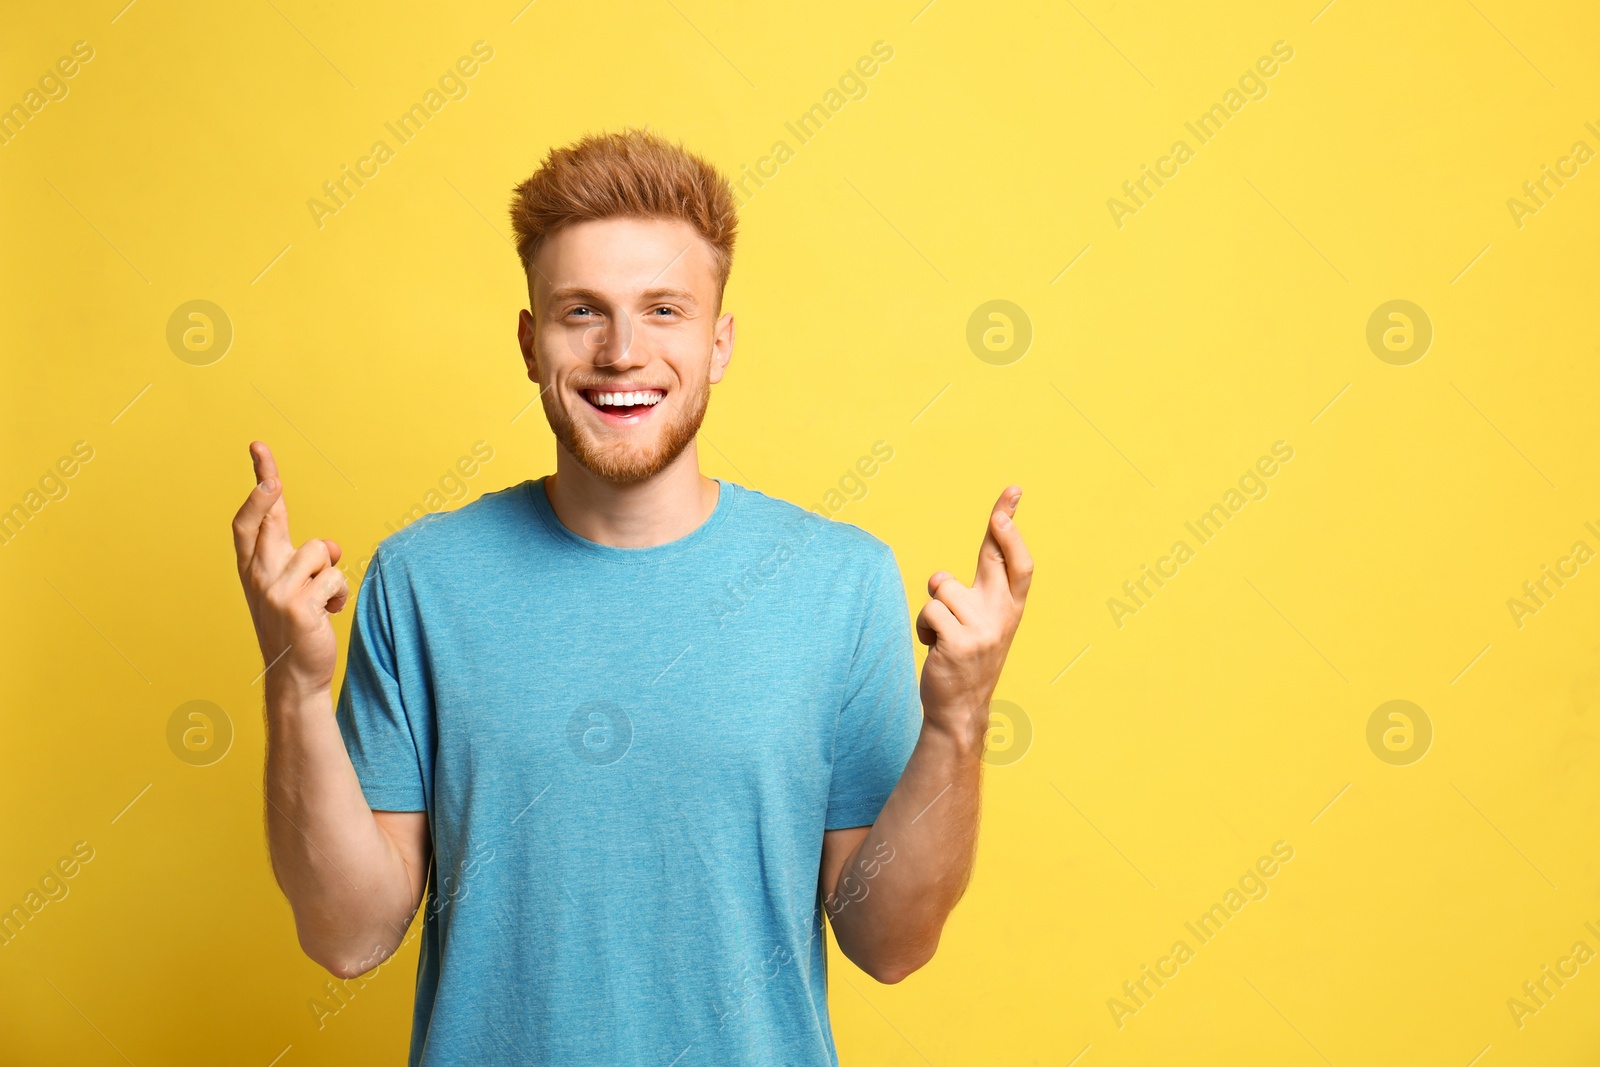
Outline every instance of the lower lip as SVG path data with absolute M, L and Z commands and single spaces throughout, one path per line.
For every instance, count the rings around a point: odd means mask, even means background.
M 618 426 L 630 426 L 637 425 L 646 420 L 657 407 L 664 403 L 664 398 L 655 405 L 635 405 L 627 409 L 619 409 L 611 407 L 602 407 L 593 403 L 585 396 L 585 403 L 606 423 Z

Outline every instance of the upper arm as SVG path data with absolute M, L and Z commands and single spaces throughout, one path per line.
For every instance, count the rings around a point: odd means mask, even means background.
M 912 629 L 904 587 L 892 551 L 883 546 L 870 573 L 863 575 L 855 595 L 861 602 L 854 647 L 844 685 L 833 741 L 832 767 L 824 829 L 830 831 L 863 827 L 875 822 L 899 780 L 917 742 L 923 721 L 912 643 Z
M 827 910 L 826 902 L 838 892 L 838 885 L 842 872 L 871 829 L 870 825 L 828 830 L 824 831 L 819 887 Z
M 408 921 L 420 906 L 426 886 L 431 855 L 431 837 L 427 811 L 387 811 L 378 810 L 371 812 L 379 828 L 403 862 L 407 878 L 410 905 L 407 915 Z
M 338 696 L 335 718 L 364 798 L 371 809 L 413 816 L 428 808 L 436 741 L 434 715 L 416 603 L 403 565 L 391 562 L 387 546 L 380 547 L 363 578 L 356 601 L 344 681 Z

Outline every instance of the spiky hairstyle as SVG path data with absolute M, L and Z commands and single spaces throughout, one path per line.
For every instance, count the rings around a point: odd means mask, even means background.
M 737 228 L 736 200 L 726 179 L 707 160 L 645 129 L 627 129 L 620 132 L 588 135 L 572 145 L 551 150 L 537 170 L 514 189 L 510 210 L 518 254 L 526 274 L 542 242 L 562 227 L 578 222 L 616 217 L 676 219 L 690 224 L 713 249 L 717 271 L 719 298 L 729 278 Z

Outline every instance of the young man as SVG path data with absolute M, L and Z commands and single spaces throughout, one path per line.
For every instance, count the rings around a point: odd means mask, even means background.
M 939 571 L 915 627 L 929 651 L 918 693 L 902 581 L 891 549 L 867 533 L 699 471 L 695 434 L 734 350 L 734 318 L 720 311 L 737 224 L 730 187 L 709 164 L 653 135 L 630 130 L 556 150 L 516 192 L 512 212 L 531 303 L 518 319 L 519 342 L 557 443 L 555 472 L 417 521 L 382 542 L 363 580 L 337 712 L 330 693 L 337 653 L 330 618 L 349 596 L 334 541 L 291 542 L 281 480 L 266 444 L 250 444 L 258 483 L 233 521 L 238 566 L 267 668 L 266 820 L 271 857 L 306 953 L 341 978 L 365 973 L 398 949 L 427 889 L 409 1063 L 837 1065 L 827 1009 L 823 911 L 845 955 L 880 982 L 897 982 L 929 960 L 973 867 L 987 708 L 1022 611 L 1032 565 L 1013 518 L 1021 490 L 1008 487 L 990 515 L 972 588 Z

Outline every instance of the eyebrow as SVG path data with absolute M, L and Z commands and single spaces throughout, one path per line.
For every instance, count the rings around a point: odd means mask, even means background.
M 552 291 L 547 299 L 550 304 L 574 298 L 590 303 L 603 304 L 607 303 L 606 297 L 596 291 L 585 287 L 567 286 Z M 693 306 L 698 306 L 698 302 L 693 293 L 682 289 L 667 287 L 654 287 L 645 290 L 638 295 L 650 302 L 665 299 L 670 299 Z

